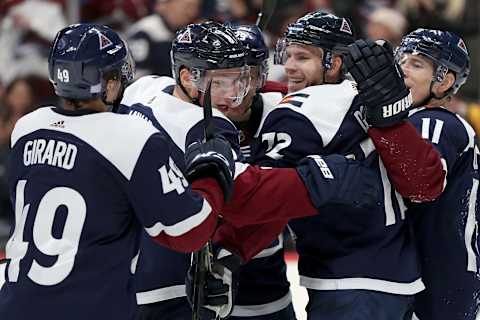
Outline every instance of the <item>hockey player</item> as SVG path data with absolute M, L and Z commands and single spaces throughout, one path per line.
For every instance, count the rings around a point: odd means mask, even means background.
M 415 246 L 405 219 L 405 206 L 402 196 L 418 201 L 434 200 L 442 191 L 444 174 L 438 153 L 416 133 L 415 128 L 404 121 L 409 105 L 409 93 L 397 72 L 387 49 L 373 43 L 373 50 L 379 54 L 372 59 L 392 75 L 391 81 L 379 81 L 377 87 L 369 88 L 359 82 L 360 94 L 353 82 L 343 79 L 341 71 L 343 60 L 338 50 L 345 50 L 354 40 L 351 25 L 346 19 L 322 12 L 314 12 L 303 17 L 288 27 L 285 37 L 279 44 L 277 58 L 285 64 L 290 94 L 268 114 L 262 125 L 260 136 L 265 144 L 265 152 L 258 158 L 262 163 L 276 167 L 294 166 L 303 156 L 314 151 L 321 154 L 341 153 L 358 159 L 377 171 L 378 184 L 382 186 L 382 200 L 375 210 L 352 209 L 337 205 L 324 207 L 329 214 L 310 218 L 296 219 L 289 224 L 295 233 L 299 262 L 300 284 L 308 289 L 309 301 L 307 307 L 308 319 L 327 319 L 331 320 L 350 319 L 405 319 L 411 316 L 412 296 L 424 289 L 417 264 Z M 383 114 L 383 108 L 391 105 L 404 106 Z M 385 156 L 380 162 L 374 147 Z M 318 233 L 326 236 L 319 242 Z M 363 113 L 360 104 L 365 104 Z M 393 189 L 392 181 L 398 190 Z
M 418 29 L 404 37 L 396 53 L 397 59 L 405 75 L 405 82 L 412 92 L 414 109 L 411 113 L 409 119 L 416 127 L 424 139 L 429 139 L 439 152 L 448 171 L 445 190 L 438 200 L 429 204 L 410 206 L 406 213 L 414 217 L 414 228 L 419 250 L 423 280 L 427 289 L 416 295 L 414 308 L 417 318 L 423 320 L 445 319 L 454 320 L 472 320 L 478 318 L 479 297 L 480 291 L 478 239 L 478 222 L 480 217 L 478 203 L 478 185 L 479 181 L 478 160 L 479 151 L 477 146 L 475 133 L 471 126 L 459 116 L 442 108 L 466 81 L 470 72 L 470 60 L 464 41 L 456 34 L 446 31 Z
M 173 250 L 188 252 L 199 249 L 212 234 L 224 202 L 223 197 L 231 193 L 234 163 L 229 146 L 219 138 L 197 147 L 187 162 L 188 171 L 202 178 L 189 185 L 175 164 L 184 160 L 171 152 L 168 139 L 151 125 L 134 117 L 109 113 L 109 106 L 118 102 L 127 83 L 133 79 L 133 67 L 127 46 L 112 29 L 100 25 L 78 24 L 67 27 L 58 33 L 49 56 L 49 73 L 57 95 L 65 99 L 64 108 L 44 107 L 18 120 L 11 137 L 12 152 L 10 178 L 10 192 L 15 210 L 15 227 L 6 247 L 6 281 L 0 292 L 0 319 L 133 319 L 136 308 L 132 283 L 138 249 L 138 239 L 142 228 L 158 243 Z M 167 176 L 162 171 L 176 173 L 180 183 L 172 189 Z
M 228 107 L 240 104 L 248 91 L 249 75 L 245 50 L 231 30 L 217 23 L 208 22 L 200 24 L 190 25 L 178 31 L 172 46 L 172 60 L 174 79 L 163 77 L 143 77 L 127 88 L 120 110 L 149 120 L 175 144 L 175 152 L 182 154 L 190 144 L 204 138 L 203 110 L 190 102 L 201 105 L 210 81 L 212 102 L 217 107 Z M 263 222 L 272 222 L 264 229 L 257 227 L 255 232 L 270 240 L 264 244 L 250 233 L 243 233 L 227 239 L 237 243 L 250 236 L 250 241 L 243 241 L 253 248 L 264 248 L 280 233 L 287 219 L 298 213 L 303 215 L 297 206 L 310 206 L 303 197 L 307 195 L 303 182 L 294 171 L 281 171 L 252 167 L 238 162 L 235 180 L 235 190 L 231 202 L 223 208 L 223 212 L 239 212 L 264 216 Z M 185 278 L 190 260 L 189 256 L 178 254 L 170 250 L 159 249 L 152 241 L 143 237 L 136 276 L 137 280 L 137 301 L 140 306 L 138 319 L 189 319 L 192 314 L 185 297 Z M 218 112 L 214 118 L 216 132 L 229 140 L 234 152 L 238 154 L 238 138 L 236 128 Z M 311 158 L 308 163 L 314 165 L 305 182 L 310 184 L 323 183 L 324 178 L 316 178 L 315 174 L 322 175 L 321 170 Z M 341 156 L 333 156 L 331 160 L 324 158 L 325 164 L 338 166 L 337 162 L 345 163 Z M 319 202 L 313 200 L 315 205 L 321 206 L 325 201 L 344 201 L 338 194 L 333 198 L 324 198 Z M 240 220 L 225 221 L 242 227 Z M 226 234 L 221 231 L 219 239 L 225 239 Z M 359 197 L 360 205 L 364 205 L 363 195 Z M 266 199 L 283 199 L 266 203 Z M 248 253 L 241 253 L 244 259 L 249 257 Z M 372 188 L 365 185 L 365 190 L 371 192 Z M 359 205 L 349 200 L 347 201 L 354 206 Z M 231 305 L 226 312 L 225 315 L 231 312 Z M 180 170 L 185 169 L 178 163 Z M 348 178 L 352 179 L 357 173 Z M 169 261 L 168 265 L 162 261 Z
M 239 273 L 238 293 L 232 315 L 229 319 L 296 319 L 291 299 L 291 295 L 286 274 L 286 264 L 284 259 L 283 240 L 283 234 L 280 234 L 277 240 L 257 255 L 248 263 L 242 266 Z M 234 122 L 240 133 L 240 149 L 247 162 L 251 162 L 250 155 L 256 153 L 255 149 L 258 145 L 258 141 L 255 136 L 264 117 L 284 96 L 278 92 L 271 92 L 259 93 L 266 90 L 271 86 L 266 84 L 268 73 L 268 49 L 263 38 L 262 32 L 256 25 L 239 25 L 232 27 L 238 39 L 247 49 L 247 63 L 250 69 L 251 79 L 249 92 L 238 107 L 220 109 L 224 115 Z

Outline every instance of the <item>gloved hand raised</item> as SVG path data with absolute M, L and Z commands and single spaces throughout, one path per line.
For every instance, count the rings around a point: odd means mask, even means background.
M 365 106 L 364 111 L 367 122 L 374 127 L 387 127 L 395 124 L 407 118 L 409 109 L 412 103 L 412 97 L 410 91 L 406 86 L 404 82 L 403 72 L 395 61 L 393 52 L 389 43 L 383 40 L 374 41 L 359 39 L 347 47 L 346 52 L 343 56 L 343 64 L 345 71 L 350 73 L 358 85 L 359 95 Z
M 377 176 L 373 169 L 366 167 L 359 161 L 348 159 L 340 155 L 331 155 L 323 157 L 317 155 L 313 155 L 302 159 L 297 167 L 297 171 L 302 179 L 308 191 L 313 204 L 317 209 L 327 204 L 341 204 L 359 208 L 370 209 L 377 205 L 380 188 L 377 183 Z
M 235 169 L 235 164 L 233 156 L 233 152 L 229 143 L 221 136 L 217 136 L 205 142 L 195 142 L 188 146 L 185 152 L 186 176 L 189 182 L 202 178 L 211 177 L 217 180 L 223 191 L 225 201 L 229 200 L 233 191 L 233 181 Z
M 216 248 L 213 259 L 211 270 L 206 276 L 205 286 L 202 288 L 195 288 L 195 290 L 202 290 L 199 296 L 204 298 L 200 302 L 200 319 L 204 320 L 215 319 L 226 319 L 232 312 L 235 302 L 235 297 L 237 292 L 239 271 L 241 263 L 240 257 L 224 249 Z M 193 301 L 194 283 L 196 266 L 192 263 L 188 271 L 186 279 L 186 285 L 187 299 L 192 307 Z

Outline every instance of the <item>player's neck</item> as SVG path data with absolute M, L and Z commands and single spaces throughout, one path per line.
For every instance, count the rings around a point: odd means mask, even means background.
M 449 105 L 450 99 L 446 97 L 447 98 L 437 99 L 433 98 L 428 101 L 426 105 L 430 107 L 445 107 Z
M 108 111 L 108 109 L 107 105 L 105 105 L 101 99 L 96 99 L 94 100 L 90 100 L 85 102 L 81 101 L 76 101 L 78 102 L 74 103 L 70 101 L 65 101 L 64 105 L 64 109 L 73 111 L 78 110 L 90 110 L 98 112 L 104 112 Z
M 175 87 L 172 95 L 177 98 L 183 101 L 192 103 L 192 101 L 185 93 L 180 87 L 181 86 L 176 85 Z

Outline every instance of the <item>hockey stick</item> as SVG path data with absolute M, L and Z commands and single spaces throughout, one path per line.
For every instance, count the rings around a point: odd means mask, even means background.
M 262 30 L 267 26 L 271 18 L 276 7 L 277 1 L 278 0 L 263 0 L 261 12 L 260 11 L 257 17 L 256 25 Z
M 212 244 L 210 239 L 203 248 L 193 254 L 193 262 L 195 265 L 195 271 L 193 288 L 192 309 L 192 320 L 200 320 L 200 308 L 202 307 L 203 299 L 203 289 L 206 283 L 207 276 L 211 269 L 212 262 L 211 261 L 213 254 Z M 211 79 L 208 83 L 204 99 L 203 108 L 205 141 L 207 141 L 214 138 L 214 127 L 212 121 L 211 89 Z

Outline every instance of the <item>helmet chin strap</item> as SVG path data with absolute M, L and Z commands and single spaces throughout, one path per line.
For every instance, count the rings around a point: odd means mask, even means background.
M 184 86 L 180 80 L 178 84 L 183 93 L 186 95 L 193 105 L 194 104 L 200 106 L 200 103 L 198 98 L 194 98 L 189 94 Z

